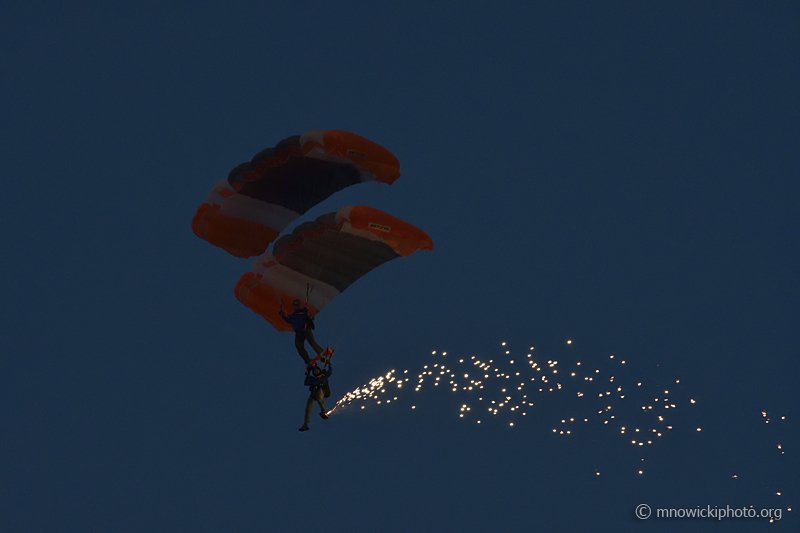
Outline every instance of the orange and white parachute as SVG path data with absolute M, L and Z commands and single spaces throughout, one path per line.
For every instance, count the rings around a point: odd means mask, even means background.
M 308 300 L 308 309 L 315 314 L 359 278 L 383 263 L 399 257 L 405 257 L 418 250 L 433 250 L 432 240 L 426 233 L 410 224 L 379 210 L 365 206 L 348 206 L 336 212 L 323 215 L 311 222 L 303 223 L 292 232 L 278 239 L 270 252 L 257 259 L 251 271 L 243 275 L 235 287 L 235 295 L 245 305 L 263 317 L 280 331 L 291 331 L 291 326 L 279 317 L 280 306 L 290 310 L 293 299 Z
M 253 257 L 264 253 L 267 248 L 290 223 L 336 192 L 349 186 L 368 181 L 375 181 L 391 184 L 400 176 L 399 161 L 389 150 L 356 134 L 338 130 L 313 130 L 300 135 L 289 137 L 255 155 L 251 161 L 239 165 L 230 172 L 228 178 L 217 183 L 192 220 L 192 229 L 197 236 L 227 251 L 237 257 Z
M 259 153 L 249 162 L 240 164 L 215 186 L 192 220 L 192 229 L 196 235 L 238 257 L 259 256 L 250 272 L 244 274 L 235 286 L 236 297 L 245 305 L 265 318 L 278 330 L 288 331 L 292 328 L 279 317 L 280 305 L 289 310 L 293 299 L 307 300 L 311 313 L 317 313 L 356 280 L 374 268 L 397 257 L 405 257 L 419 249 L 433 249 L 432 240 L 422 230 L 388 214 L 367 206 L 349 206 L 300 225 L 291 233 L 277 238 L 288 225 L 334 193 L 349 186 L 368 181 L 391 184 L 400 176 L 399 161 L 388 149 L 355 134 L 338 130 L 313 130 L 286 139 Z M 265 251 L 274 242 L 272 251 Z

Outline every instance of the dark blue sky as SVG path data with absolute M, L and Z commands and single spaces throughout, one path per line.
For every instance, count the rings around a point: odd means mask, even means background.
M 5 531 L 293 531 L 315 527 L 330 531 L 543 531 L 710 530 L 709 521 L 636 520 L 634 507 L 752 506 L 784 509 L 780 528 L 797 529 L 798 493 L 800 294 L 799 286 L 800 10 L 793 3 L 607 4 L 470 2 L 460 4 L 280 3 L 31 2 L 0 4 L 0 170 L 5 188 L 0 294 L 0 527 Z M 318 339 L 337 345 L 334 398 L 393 368 L 417 373 L 437 352 L 500 360 L 503 340 L 516 350 L 535 345 L 538 357 L 606 364 L 610 353 L 628 360 L 628 377 L 656 387 L 679 377 L 682 395 L 699 401 L 672 414 L 675 428 L 647 454 L 645 475 L 637 475 L 641 457 L 615 431 L 584 430 L 569 440 L 552 435 L 548 420 L 571 415 L 572 401 L 552 400 L 513 427 L 489 419 L 479 427 L 457 417 L 460 398 L 423 390 L 411 403 L 346 410 L 298 434 L 307 392 L 291 335 L 278 333 L 233 297 L 233 285 L 253 261 L 236 259 L 192 235 L 189 221 L 213 184 L 264 147 L 310 129 L 345 129 L 372 139 L 399 156 L 402 176 L 392 187 L 368 184 L 334 195 L 304 218 L 363 202 L 415 224 L 432 236 L 436 249 L 385 265 L 354 284 L 320 314 Z M 744 531 L 767 525 L 761 521 L 731 520 L 713 527 Z

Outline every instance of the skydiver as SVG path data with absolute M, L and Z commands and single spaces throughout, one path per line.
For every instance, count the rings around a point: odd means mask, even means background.
M 317 402 L 321 408 L 320 417 L 324 419 L 328 419 L 327 410 L 323 399 L 330 396 L 330 391 L 328 383 L 328 379 L 332 372 L 332 367 L 330 363 L 330 356 L 325 361 L 325 367 L 324 371 L 315 364 L 307 368 L 304 384 L 309 387 L 310 395 L 307 401 L 305 410 L 304 423 L 299 429 L 299 431 L 308 431 L 310 418 L 314 403 Z
M 295 334 L 295 346 L 299 354 L 307 366 L 311 365 L 312 363 L 305 348 L 304 343 L 307 340 L 316 353 L 319 358 L 324 350 L 315 341 L 313 333 L 314 326 L 313 317 L 309 312 L 308 307 L 301 307 L 302 303 L 299 299 L 295 299 L 292 303 L 293 309 L 293 313 L 287 316 L 281 307 L 279 313 L 282 318 L 293 327 Z

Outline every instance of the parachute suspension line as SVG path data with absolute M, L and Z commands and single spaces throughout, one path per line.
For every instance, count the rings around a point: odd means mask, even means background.
M 306 304 L 308 304 L 310 295 L 313 291 L 314 287 L 314 285 L 309 282 L 307 282 L 306 299 Z

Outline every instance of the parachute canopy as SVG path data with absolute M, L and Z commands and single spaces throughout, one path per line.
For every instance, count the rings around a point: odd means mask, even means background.
M 367 181 L 375 181 L 391 184 L 400 176 L 398 159 L 387 149 L 356 134 L 338 130 L 313 130 L 300 135 L 289 137 L 255 155 L 251 161 L 239 165 L 230 172 L 228 178 L 217 183 L 192 220 L 192 229 L 197 236 L 227 251 L 237 257 L 250 257 L 263 254 L 271 242 L 294 220 L 336 192 L 349 186 Z
M 293 299 L 308 300 L 309 311 L 315 314 L 359 278 L 381 264 L 399 257 L 405 257 L 418 250 L 433 250 L 432 240 L 425 232 L 391 215 L 367 206 L 348 206 L 335 213 L 324 214 L 314 221 L 301 224 L 291 233 L 283 236 L 274 243 L 272 250 L 257 259 L 251 272 L 245 273 L 235 285 L 235 295 L 245 305 L 263 317 L 280 331 L 291 331 L 292 327 L 279 317 L 280 306 L 289 311 Z

